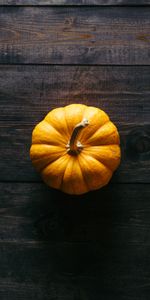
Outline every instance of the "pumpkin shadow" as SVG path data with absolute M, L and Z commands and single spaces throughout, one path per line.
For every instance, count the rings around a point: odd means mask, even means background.
M 71 196 L 55 190 L 44 187 L 39 208 L 41 216 L 35 223 L 38 239 L 42 243 L 44 248 L 50 248 L 49 255 L 46 260 L 46 269 L 53 268 L 53 275 L 58 277 L 64 275 L 73 277 L 75 276 L 91 274 L 95 275 L 100 270 L 106 270 L 110 260 L 112 244 L 112 218 L 113 202 L 115 195 L 112 191 L 112 186 L 108 184 L 108 186 L 97 191 L 91 192 L 81 196 Z

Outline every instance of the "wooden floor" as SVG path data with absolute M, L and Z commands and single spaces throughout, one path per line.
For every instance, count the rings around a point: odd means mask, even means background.
M 0 300 L 150 300 L 150 98 L 150 0 L 0 0 L 0 155 L 1 159 L 0 184 Z M 33 168 L 29 156 L 32 128 L 53 108 L 69 104 L 70 103 L 84 103 L 102 108 L 110 115 L 111 119 L 118 127 L 121 137 L 122 161 L 110 184 L 101 190 L 78 197 L 66 195 L 45 186 Z

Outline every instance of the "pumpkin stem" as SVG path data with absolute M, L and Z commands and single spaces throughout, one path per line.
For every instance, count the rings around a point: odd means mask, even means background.
M 74 127 L 70 140 L 67 145 L 68 153 L 73 154 L 78 154 L 83 147 L 81 143 L 78 140 L 77 142 L 77 137 L 80 131 L 84 128 L 89 125 L 89 123 L 87 119 L 85 117 L 82 121 L 82 122 L 79 123 Z

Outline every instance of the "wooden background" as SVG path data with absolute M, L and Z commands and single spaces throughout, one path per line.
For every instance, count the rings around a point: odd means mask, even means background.
M 146 300 L 150 300 L 150 130 L 150 0 L 0 0 L 0 154 L 1 158 L 0 185 L 0 300 Z M 105 110 L 118 127 L 121 137 L 122 161 L 110 184 L 101 190 L 78 197 L 72 197 L 46 187 L 32 167 L 29 157 L 32 129 L 45 115 L 50 109 L 71 103 L 83 103 L 97 106 Z

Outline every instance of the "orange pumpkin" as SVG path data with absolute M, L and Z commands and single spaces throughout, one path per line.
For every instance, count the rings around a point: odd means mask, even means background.
M 95 107 L 88 106 L 81 104 L 72 104 L 67 106 L 54 109 L 47 114 L 43 121 L 40 122 L 34 129 L 32 135 L 32 145 L 30 151 L 30 155 L 32 162 L 36 169 L 40 172 L 45 183 L 49 186 L 63 191 L 69 194 L 82 194 L 92 190 L 98 189 L 107 184 L 111 178 L 114 171 L 119 166 L 120 158 L 119 135 L 116 127 L 110 120 L 107 114 L 103 111 Z

